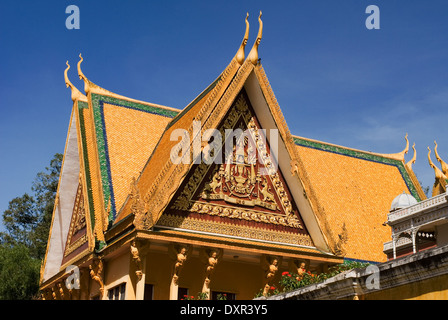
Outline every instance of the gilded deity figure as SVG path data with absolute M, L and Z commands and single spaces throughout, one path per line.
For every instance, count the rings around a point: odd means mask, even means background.
M 98 283 L 100 287 L 100 289 L 101 297 L 104 293 L 104 285 L 102 277 L 103 267 L 103 263 L 102 259 L 100 259 L 95 262 L 94 261 L 94 265 L 89 265 L 89 269 L 90 269 L 89 273 L 92 279 Z
M 206 262 L 206 273 L 203 285 L 202 292 L 202 293 L 206 295 L 206 300 L 210 300 L 211 296 L 210 295 L 210 290 L 211 276 L 217 264 L 219 259 L 218 256 L 218 251 L 217 251 L 213 249 L 208 254 L 208 256 L 205 262 Z
M 265 296 L 267 295 L 275 276 L 278 270 L 278 266 L 279 262 L 277 258 L 273 257 L 269 263 L 269 266 L 268 266 L 265 278 L 265 285 L 263 291 L 263 295 Z
M 298 277 L 297 275 L 296 280 L 300 281 L 303 277 L 303 276 L 306 272 L 306 267 L 305 262 L 301 262 L 299 268 L 298 266 L 297 271 Z
M 271 282 L 273 279 L 275 275 L 278 270 L 278 261 L 275 257 L 272 261 L 272 263 L 270 264 L 268 272 L 266 276 L 268 282 Z
M 141 280 L 143 275 L 142 268 L 142 263 L 137 245 L 135 240 L 133 240 L 130 245 L 130 250 L 132 257 L 137 269 L 135 273 L 137 276 L 139 280 Z
M 179 276 L 179 274 L 183 266 L 183 265 L 187 258 L 186 253 L 187 251 L 185 247 L 182 247 L 177 255 L 177 260 L 174 267 L 174 274 L 175 276 Z
M 218 262 L 217 253 L 217 251 L 213 250 L 210 253 L 209 259 L 208 260 L 208 264 L 206 270 L 206 280 L 210 280 L 211 275 L 214 270 L 215 267 Z

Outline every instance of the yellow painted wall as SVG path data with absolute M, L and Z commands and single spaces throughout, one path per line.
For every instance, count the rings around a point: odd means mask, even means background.
M 427 280 L 398 287 L 369 294 L 364 297 L 367 300 L 441 300 L 448 300 L 448 275 L 444 275 L 436 277 Z
M 261 264 L 253 264 L 236 261 L 229 261 L 221 260 L 217 265 L 211 279 L 211 291 L 215 291 L 235 293 L 238 300 L 244 300 L 253 299 L 256 293 L 258 293 L 262 287 L 264 272 L 261 267 Z M 147 256 L 146 269 L 146 278 L 145 282 L 154 286 L 154 300 L 165 300 L 169 299 L 170 278 L 174 260 L 169 259 L 168 254 L 149 252 Z M 190 256 L 185 263 L 180 276 L 179 283 L 179 287 L 189 289 L 188 293 L 196 298 L 199 292 L 201 292 L 205 274 L 206 264 L 198 257 Z
M 132 284 L 129 277 L 130 271 L 130 253 L 126 253 L 111 260 L 106 261 L 105 265 L 104 282 L 104 299 L 107 299 L 108 295 L 108 289 L 112 288 L 123 283 L 126 283 L 126 300 L 135 300 L 135 289 Z

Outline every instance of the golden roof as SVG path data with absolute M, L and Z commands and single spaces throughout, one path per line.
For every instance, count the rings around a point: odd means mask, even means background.
M 328 245 L 335 253 L 358 259 L 380 261 L 385 259 L 382 249 L 382 244 L 390 239 L 390 229 L 382 226 L 393 199 L 405 190 L 421 201 L 425 196 L 412 171 L 413 159 L 405 165 L 404 156 L 409 150 L 409 140 L 404 151 L 392 155 L 376 154 L 291 135 L 262 67 L 258 61 L 258 47 L 262 34 L 262 24 L 260 11 L 258 36 L 248 57 L 243 62 L 249 24 L 246 17 L 246 32 L 238 52 L 218 78 L 182 110 L 136 100 L 110 92 L 92 83 L 81 70 L 82 56 L 78 64 L 78 76 L 84 80 L 86 96 L 79 94 L 66 78 L 67 86 L 71 86 L 73 99 L 81 101 L 79 111 L 86 175 L 88 180 L 89 198 L 95 233 L 98 240 L 104 241 L 104 233 L 112 224 L 116 224 L 135 210 L 129 191 L 131 182 L 136 179 L 135 186 L 144 197 L 145 210 L 151 213 L 150 226 L 160 217 L 179 185 L 190 169 L 191 165 L 181 164 L 173 166 L 169 153 L 179 141 L 171 141 L 171 133 L 178 129 L 187 129 L 191 135 L 193 120 L 202 122 L 202 131 L 217 127 L 250 75 L 254 74 L 260 85 L 262 93 L 277 125 L 291 160 L 291 172 L 297 173 L 297 180 L 304 188 L 305 197 L 309 202 Z

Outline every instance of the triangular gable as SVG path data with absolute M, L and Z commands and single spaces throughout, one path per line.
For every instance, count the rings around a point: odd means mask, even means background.
M 83 186 L 83 182 L 80 177 L 72 212 L 72 216 L 68 233 L 62 262 L 62 266 L 68 263 L 79 255 L 83 252 L 89 249 L 89 233 L 87 225 L 88 223 L 88 218 L 86 214 L 86 199 L 84 196 Z
M 59 272 L 64 262 L 64 256 L 66 252 L 67 242 L 69 238 L 73 209 L 76 202 L 80 205 L 86 205 L 83 198 L 82 203 L 77 201 L 77 197 L 80 193 L 80 189 L 86 186 L 79 182 L 82 175 L 83 168 L 81 138 L 80 126 L 78 114 L 78 107 L 87 104 L 83 101 L 75 100 L 72 111 L 61 170 L 50 230 L 46 254 L 41 272 L 41 281 L 47 280 Z M 87 248 L 91 250 L 93 247 L 93 241 L 91 237 L 90 221 L 86 221 L 84 233 L 87 239 L 86 244 Z
M 201 135 L 207 130 L 217 128 L 243 88 L 247 91 L 248 97 L 262 128 L 278 130 L 279 157 L 278 162 L 286 183 L 291 191 L 291 196 L 298 207 L 305 226 L 311 237 L 313 243 L 319 250 L 329 252 L 326 237 L 307 198 L 301 181 L 290 167 L 296 158 L 294 144 L 279 107 L 276 102 L 265 75 L 260 65 L 254 66 L 251 62 L 246 60 L 240 67 L 235 63 L 237 67 L 230 73 L 232 62 L 226 70 L 228 77 L 223 76 L 217 85 L 201 108 L 188 111 L 192 114 L 186 114 L 186 121 L 176 128 L 186 129 L 193 142 L 193 120 L 201 122 Z M 143 203 L 138 204 L 132 201 L 126 203 L 120 215 L 124 217 L 132 213 L 134 214 L 134 224 L 138 228 L 148 229 L 158 221 L 169 204 L 178 188 L 192 169 L 192 164 L 173 164 L 170 158 L 170 152 L 176 145 L 178 141 L 168 141 L 171 133 L 167 130 L 164 134 L 165 138 L 164 144 L 160 143 L 152 157 L 158 153 L 157 162 L 151 158 L 148 164 L 153 160 L 153 166 L 157 170 L 150 170 L 151 166 L 146 167 L 138 179 L 135 188 L 143 196 L 135 198 Z M 189 145 L 191 151 L 193 146 Z
M 167 208 L 156 223 L 155 228 L 173 228 L 196 232 L 205 232 L 230 237 L 236 237 L 266 242 L 287 244 L 305 247 L 315 247 L 280 171 L 272 161 L 276 161 L 271 152 L 246 93 L 243 89 L 218 127 L 221 137 L 225 137 L 226 130 L 246 132 L 234 145 L 232 136 L 227 136 L 227 143 L 221 138 L 221 145 L 216 147 L 216 155 L 221 154 L 210 165 L 203 162 L 193 166 Z M 224 159 L 226 146 L 230 140 L 233 147 L 232 155 Z

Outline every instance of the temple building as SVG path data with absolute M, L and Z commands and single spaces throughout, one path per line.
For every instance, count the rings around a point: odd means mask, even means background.
M 71 90 L 72 110 L 46 254 L 41 270 L 40 288 L 43 299 L 136 299 L 175 300 L 187 295 L 215 299 L 224 293 L 228 299 L 252 299 L 258 293 L 266 293 L 285 270 L 295 272 L 303 262 L 307 270 L 318 272 L 347 259 L 384 263 L 392 255 L 382 247 L 394 234 L 384 221 L 392 223 L 391 202 L 404 192 L 415 206 L 426 202 L 426 197 L 412 169 L 415 159 L 404 161 L 410 147 L 406 134 L 404 151 L 391 154 L 367 152 L 294 135 L 288 129 L 287 122 L 295 120 L 284 118 L 260 61 L 258 51 L 262 37 L 263 25 L 260 12 L 257 37 L 249 53 L 245 54 L 250 25 L 246 16 L 246 31 L 241 45 L 223 72 L 189 104 L 181 110 L 134 99 L 111 92 L 92 82 L 81 70 L 82 55 L 76 68 L 84 84 L 84 93 L 77 89 L 68 78 L 69 62 L 65 71 L 65 83 Z M 434 195 L 446 192 L 446 168 L 437 171 Z M 394 240 L 393 251 L 399 254 L 416 243 L 414 234 L 410 243 L 401 245 L 400 239 Z M 432 246 L 429 238 L 422 246 Z

